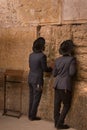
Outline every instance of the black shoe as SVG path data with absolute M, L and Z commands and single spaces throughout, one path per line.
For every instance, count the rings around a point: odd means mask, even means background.
M 69 126 L 65 124 L 66 125 L 60 125 L 56 128 L 61 129 L 69 129 L 70 127 Z
M 37 121 L 42 119 L 39 117 L 35 117 L 33 118 L 29 118 L 29 120 L 33 121 L 37 120 Z

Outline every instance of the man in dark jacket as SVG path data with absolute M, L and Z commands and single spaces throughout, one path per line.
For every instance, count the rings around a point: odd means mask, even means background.
M 67 114 L 70 108 L 72 96 L 73 79 L 74 75 L 75 77 L 76 69 L 76 61 L 75 57 L 72 56 L 73 49 L 74 45 L 72 41 L 71 40 L 67 40 L 63 42 L 60 46 L 59 53 L 63 56 L 60 56 L 60 57 L 56 59 L 55 64 L 53 71 L 53 76 L 56 77 L 54 85 L 55 94 L 54 99 L 54 116 L 55 126 L 56 128 L 65 129 L 69 128 L 69 126 L 64 124 L 64 121 Z M 63 103 L 62 110 L 61 109 L 61 103 Z
M 52 70 L 52 68 L 47 66 L 47 58 L 45 54 L 43 52 L 45 48 L 45 39 L 42 37 L 40 37 L 34 41 L 33 46 L 33 51 L 29 56 L 29 68 L 30 68 L 28 80 L 29 86 L 29 109 L 28 118 L 33 121 L 34 120 L 40 120 L 41 118 L 36 116 L 37 114 L 38 106 L 41 98 L 43 87 L 43 73 L 46 72 L 51 72 Z

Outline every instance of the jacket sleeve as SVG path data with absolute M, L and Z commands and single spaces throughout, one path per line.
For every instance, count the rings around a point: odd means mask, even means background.
M 52 72 L 52 68 L 47 66 L 47 59 L 46 55 L 43 55 L 41 59 L 41 65 L 44 72 Z
M 76 69 L 77 71 L 76 66 L 76 59 L 75 58 L 71 61 L 69 69 L 69 74 L 70 76 L 74 76 L 76 73 Z
M 53 77 L 56 77 L 58 75 L 58 71 L 56 65 L 56 63 L 55 63 L 52 74 L 53 74 Z

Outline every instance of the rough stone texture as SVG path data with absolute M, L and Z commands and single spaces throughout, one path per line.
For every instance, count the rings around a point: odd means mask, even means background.
M 25 0 L 27 1 L 23 0 L 22 1 L 20 0 L 0 0 L 0 8 L 1 6 L 0 10 L 1 14 L 0 21 L 0 26 L 10 27 L 14 25 L 15 26 L 26 26 L 30 24 L 31 22 L 31 24 L 35 24 L 42 23 L 40 24 L 51 23 L 59 23 L 60 21 L 59 15 L 60 13 L 60 0 L 55 0 L 55 3 L 54 0 L 49 0 L 49 3 L 48 0 L 43 0 L 45 1 L 39 0 Z
M 19 69 L 28 70 L 28 56 L 30 51 L 32 51 L 32 44 L 34 40 L 36 37 L 36 27 L 33 27 L 29 28 L 31 27 L 25 28 L 27 27 L 23 28 L 22 27 L 20 28 L 6 28 L 8 29 L 1 28 L 0 37 L 0 61 L 1 59 L 0 67 L 3 68 L 9 68 L 14 69 L 12 68 Z M 13 63 L 13 59 L 14 57 L 14 61 Z
M 87 11 L 87 1 L 85 0 L 63 0 L 62 3 L 62 17 L 63 23 L 65 20 L 65 23 L 70 22 L 75 22 L 75 24 L 77 19 L 77 24 L 79 22 L 83 22 L 87 21 L 87 15 L 86 17 Z
M 28 109 L 28 96 L 29 98 L 28 91 L 27 77 L 28 73 L 28 55 L 30 51 L 31 53 L 31 48 L 33 40 L 33 36 L 41 36 L 45 37 L 46 41 L 46 49 L 45 53 L 47 54 L 48 58 L 48 62 L 49 66 L 54 61 L 57 56 L 59 56 L 58 52 L 58 48 L 61 42 L 64 40 L 72 38 L 77 47 L 76 46 L 75 53 L 76 51 L 75 56 L 77 57 L 78 65 L 78 73 L 77 78 L 78 82 L 76 82 L 75 92 L 72 106 L 71 111 L 70 111 L 66 121 L 70 123 L 73 126 L 79 129 L 79 130 L 86 129 L 87 127 L 85 122 L 86 120 L 86 113 L 87 107 L 86 103 L 87 99 L 87 91 L 86 86 L 87 78 L 87 65 L 86 61 L 87 53 L 86 55 L 87 49 L 86 41 L 87 41 L 86 37 L 87 33 L 86 28 L 87 28 L 87 24 L 84 24 L 80 25 L 72 25 L 52 26 L 41 26 L 38 32 L 36 33 L 35 34 L 33 29 L 35 29 L 36 31 L 36 27 L 31 27 L 34 28 L 28 31 L 28 28 L 22 28 L 17 31 L 14 29 L 6 29 L 2 29 L 1 36 L 1 40 L 3 44 L 0 44 L 0 48 L 1 52 L 0 59 L 1 59 L 0 68 L 7 69 L 5 68 L 16 69 L 22 69 L 25 71 L 24 76 L 24 81 L 22 93 L 22 112 L 27 115 Z M 53 84 L 53 80 L 52 76 L 45 73 L 44 77 L 45 81 L 42 98 L 40 104 L 39 108 L 38 115 L 42 116 L 44 119 L 53 120 L 53 109 L 54 95 Z M 15 109 L 19 109 L 19 102 L 18 97 L 19 99 L 19 93 L 18 95 L 19 88 L 15 87 L 11 88 L 11 84 L 10 83 L 8 87 L 7 106 L 10 107 L 15 110 Z M 2 105 L 0 105 L 1 110 L 3 107 L 3 89 L 4 88 L 0 87 L 0 102 L 2 102 Z M 32 37 L 29 37 L 29 31 L 33 32 L 31 33 Z M 31 39 L 29 40 L 27 42 L 27 39 Z M 79 116 L 80 113 L 80 118 Z
M 77 25 L 79 26 L 74 25 L 72 28 L 73 40 L 77 46 L 76 51 L 76 55 L 78 62 L 78 70 L 81 70 L 79 71 L 78 72 L 78 78 L 81 78 L 81 80 L 86 80 L 87 82 L 87 77 L 86 79 L 87 75 L 87 63 L 86 59 L 87 55 L 87 24 L 82 24 L 84 25 Z
M 86 123 L 85 122 L 87 119 L 86 115 L 87 105 L 87 90 L 86 86 L 87 78 L 87 64 L 86 60 L 87 54 L 87 47 L 86 43 L 87 41 L 86 37 L 87 33 L 87 29 L 86 24 L 81 24 L 83 25 L 68 25 L 58 26 L 46 27 L 45 29 L 45 26 L 41 28 L 40 35 L 41 35 L 45 37 L 47 39 L 48 43 L 53 43 L 51 47 L 53 52 L 56 52 L 53 54 L 52 52 L 52 57 L 53 58 L 49 57 L 49 51 L 47 51 L 48 57 L 49 59 L 53 59 L 53 62 L 58 55 L 59 57 L 58 50 L 59 44 L 64 40 L 69 39 L 73 39 L 74 42 L 76 46 L 75 52 L 75 56 L 77 57 L 78 70 L 77 81 L 75 87 L 73 100 L 71 109 L 67 118 L 66 122 L 67 122 L 72 126 L 73 126 L 78 129 L 86 129 L 87 127 Z M 51 119 L 53 116 L 53 98 L 54 98 L 52 86 L 51 89 L 49 88 L 51 83 L 51 87 L 53 83 L 53 78 L 48 77 L 45 81 L 46 85 L 46 86 L 44 85 L 44 89 L 47 89 L 43 96 L 40 108 L 41 111 L 47 111 L 44 113 L 40 113 L 41 115 L 47 119 Z M 48 93 L 47 95 L 49 95 L 49 89 L 51 97 L 48 102 L 48 97 L 47 99 L 46 93 Z M 50 39 L 49 37 L 49 33 L 47 36 L 47 33 L 43 30 L 50 30 L 46 32 L 49 32 L 51 37 Z M 48 86 L 48 89 L 46 88 L 45 87 Z M 47 82 L 50 80 L 50 83 Z M 55 43 L 55 47 L 54 45 Z M 51 104 L 50 102 L 51 100 Z M 51 41 L 52 39 L 52 42 Z M 46 99 L 45 97 L 46 96 Z
M 82 81 L 81 82 L 77 82 L 75 88 L 73 98 L 71 109 L 67 117 L 67 121 L 70 125 L 75 127 L 75 128 L 79 130 L 83 130 L 87 129 L 87 123 L 84 122 L 87 120 L 86 111 L 87 113 L 87 89 L 86 82 Z
M 3 96 L 4 92 L 3 85 L 3 75 L 2 73 L 7 69 L 20 69 L 24 70 L 24 73 L 23 78 L 24 82 L 22 88 L 22 112 L 27 115 L 28 109 L 28 96 L 29 98 L 27 78 L 29 69 L 28 66 L 28 56 L 32 50 L 32 44 L 35 39 L 40 36 L 43 36 L 46 40 L 46 48 L 45 52 L 48 58 L 48 65 L 49 65 L 54 62 L 55 58 L 59 56 L 58 50 L 60 43 L 64 40 L 68 39 L 72 39 L 74 42 L 76 46 L 75 53 L 76 58 L 77 56 L 78 70 L 78 75 L 77 75 L 73 101 L 71 111 L 70 111 L 66 121 L 68 122 L 79 130 L 86 130 L 87 128 L 86 122 L 87 118 L 86 116 L 87 110 L 87 90 L 86 86 L 87 82 L 87 60 L 86 62 L 87 54 L 87 23 L 83 24 L 73 25 L 62 25 L 54 24 L 55 23 L 59 23 L 61 16 L 61 12 L 59 17 L 59 12 L 61 3 L 60 0 L 55 0 L 57 1 L 51 0 L 48 4 L 48 0 L 42 1 L 43 0 L 39 0 L 36 2 L 35 0 L 31 1 L 17 0 L 0 0 L 0 16 L 1 14 L 0 21 L 0 109 L 3 109 Z M 44 119 L 53 120 L 53 109 L 54 97 L 53 82 L 54 80 L 52 76 L 45 73 L 44 76 L 45 83 L 44 86 L 43 93 L 39 108 L 38 115 L 42 116 Z M 15 110 L 20 108 L 19 107 L 19 87 L 15 86 L 16 85 L 11 86 L 11 84 L 8 84 L 7 104 L 8 108 L 10 107 Z M 50 22 L 53 23 L 53 24 L 50 24 Z
M 21 26 L 28 26 L 29 24 L 33 24 L 37 25 L 42 24 L 40 25 L 53 24 L 70 23 L 82 23 L 87 22 L 87 15 L 86 17 L 87 10 L 86 6 L 87 2 L 84 0 L 72 0 L 54 0 L 49 0 L 49 3 L 48 0 L 43 0 L 45 1 L 39 0 L 25 0 L 27 1 L 23 0 L 0 0 L 0 15 L 1 13 L 0 22 L 0 27 L 4 27 Z

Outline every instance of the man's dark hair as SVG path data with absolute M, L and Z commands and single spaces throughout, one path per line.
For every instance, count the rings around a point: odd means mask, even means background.
M 59 51 L 60 54 L 63 55 L 71 54 L 74 47 L 74 44 L 72 40 L 65 40 L 67 41 L 63 41 L 60 46 Z
M 36 39 L 33 44 L 32 50 L 35 52 L 39 52 L 43 50 L 44 50 L 45 40 L 43 37 L 40 37 Z

